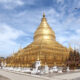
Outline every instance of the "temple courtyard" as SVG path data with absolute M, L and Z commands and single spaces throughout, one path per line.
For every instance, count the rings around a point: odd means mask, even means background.
M 50 73 L 42 75 L 34 75 L 20 72 L 16 72 L 7 70 L 0 69 L 0 80 L 80 80 L 80 70 L 72 71 L 65 73 Z

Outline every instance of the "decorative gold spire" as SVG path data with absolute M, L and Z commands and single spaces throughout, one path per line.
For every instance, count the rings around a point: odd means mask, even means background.
M 39 26 L 34 35 L 34 40 L 43 40 L 41 39 L 47 40 L 45 39 L 50 40 L 55 40 L 55 34 L 53 30 L 51 28 L 47 22 L 47 21 L 45 17 L 45 13 L 43 13 L 43 17 Z
M 69 51 L 73 51 L 73 50 L 70 43 L 69 44 Z
M 45 17 L 45 13 L 43 11 L 43 17 Z
M 19 51 L 23 50 L 22 49 L 22 46 L 20 44 Z
M 69 42 L 69 50 L 71 48 L 71 44 Z

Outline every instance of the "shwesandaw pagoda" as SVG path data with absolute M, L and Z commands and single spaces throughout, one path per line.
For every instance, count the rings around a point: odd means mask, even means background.
M 55 66 L 61 66 L 66 65 L 66 60 L 68 59 L 69 55 L 69 49 L 58 43 L 56 40 L 55 32 L 53 31 L 47 22 L 46 18 L 44 13 L 43 12 L 43 16 L 40 24 L 36 31 L 35 30 L 34 37 L 34 41 L 30 44 L 24 48 L 19 50 L 19 51 L 11 56 L 8 57 L 5 61 L 6 61 L 6 65 L 9 67 L 33 67 L 36 61 L 40 61 L 41 62 L 41 66 L 44 66 L 46 64 L 50 67 L 57 65 Z

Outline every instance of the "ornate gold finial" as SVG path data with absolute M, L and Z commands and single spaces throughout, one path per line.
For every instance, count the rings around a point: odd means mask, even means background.
M 45 13 L 43 11 L 43 17 L 45 17 Z
M 70 43 L 69 44 L 69 50 L 72 51 L 73 51 L 73 50 Z
M 69 44 L 69 49 L 72 49 L 70 42 Z
M 69 42 L 69 48 L 71 48 L 71 44 Z

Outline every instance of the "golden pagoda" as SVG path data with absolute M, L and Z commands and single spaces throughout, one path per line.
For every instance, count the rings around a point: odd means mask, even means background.
M 12 56 L 10 56 L 10 57 L 6 59 L 7 66 L 12 66 L 17 67 L 21 66 L 19 67 L 32 67 L 37 60 L 40 60 L 41 62 L 41 66 L 44 66 L 45 64 L 45 63 L 50 67 L 54 66 L 56 63 L 56 66 L 62 66 L 68 58 L 69 54 L 69 49 L 68 49 L 60 44 L 56 41 L 55 33 L 51 28 L 47 22 L 46 17 L 45 19 L 45 14 L 43 14 L 43 17 L 39 26 L 35 32 L 34 35 L 34 41 L 26 47 L 20 50 Z

